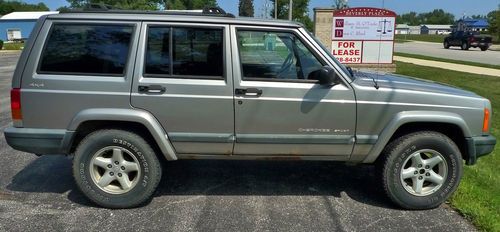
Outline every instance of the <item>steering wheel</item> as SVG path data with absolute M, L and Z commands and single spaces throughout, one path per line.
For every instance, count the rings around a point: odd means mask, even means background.
M 293 55 L 294 54 L 290 53 L 285 60 L 277 74 L 277 78 L 280 79 L 284 79 L 287 77 L 283 77 L 281 76 L 290 69 L 293 63 Z

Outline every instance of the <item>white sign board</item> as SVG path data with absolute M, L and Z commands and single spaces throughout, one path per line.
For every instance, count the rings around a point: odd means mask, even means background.
M 370 8 L 351 8 L 349 9 L 341 10 L 334 13 L 333 17 L 332 40 L 332 54 L 342 63 L 368 64 L 389 63 L 393 63 L 393 48 L 396 13 L 384 9 Z

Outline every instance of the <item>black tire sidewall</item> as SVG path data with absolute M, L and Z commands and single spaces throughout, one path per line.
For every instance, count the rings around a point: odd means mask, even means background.
M 442 135 L 433 133 L 426 133 L 409 137 L 409 139 L 395 148 L 392 152 L 391 159 L 386 168 L 387 187 L 393 199 L 400 205 L 406 208 L 413 209 L 423 209 L 434 208 L 442 204 L 457 188 L 461 178 L 462 172 L 462 160 L 458 149 L 451 140 L 446 138 Z M 415 152 L 424 149 L 431 149 L 440 153 L 444 158 L 446 162 L 448 171 L 445 181 L 441 187 L 435 192 L 426 196 L 415 196 L 406 191 L 400 179 L 401 167 L 406 159 Z
M 469 46 L 467 42 L 462 42 L 461 47 L 462 50 L 468 50 L 469 48 Z
M 449 45 L 448 41 L 445 41 L 443 44 L 443 45 L 445 49 L 449 49 L 450 46 Z
M 128 208 L 137 206 L 143 203 L 149 198 L 156 188 L 161 177 L 161 171 L 159 167 L 159 162 L 152 148 L 142 139 L 136 135 L 128 132 L 116 130 L 105 130 L 92 133 L 79 145 L 75 153 L 75 157 L 73 165 L 73 174 L 80 189 L 88 198 L 99 205 L 110 208 Z M 131 190 L 123 194 L 111 194 L 102 190 L 95 184 L 90 175 L 90 171 L 89 167 L 92 158 L 97 151 L 107 146 L 114 146 L 121 147 L 128 150 L 139 162 L 141 174 L 137 183 Z

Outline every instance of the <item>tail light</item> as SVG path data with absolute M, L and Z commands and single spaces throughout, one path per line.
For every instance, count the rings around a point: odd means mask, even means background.
M 13 88 L 11 91 L 11 104 L 12 120 L 15 121 L 13 122 L 22 120 L 21 103 L 21 89 L 19 88 Z
M 489 132 L 489 127 L 490 123 L 489 125 L 490 117 L 490 110 L 488 108 L 484 108 L 484 115 L 483 126 L 482 131 L 486 133 Z

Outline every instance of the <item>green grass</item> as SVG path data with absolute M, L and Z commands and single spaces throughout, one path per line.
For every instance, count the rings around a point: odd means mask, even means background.
M 496 69 L 500 69 L 500 65 L 496 65 L 480 63 L 467 61 L 448 59 L 440 58 L 422 55 L 405 53 L 395 52 L 394 55 L 399 56 L 412 58 L 429 60 L 436 61 L 451 63 L 458 64 L 468 65 L 482 67 Z
M 25 44 L 23 43 L 4 43 L 3 46 L 3 50 L 22 50 L 24 48 Z
M 443 43 L 444 39 L 444 38 L 449 35 L 438 35 L 434 34 L 426 35 L 410 35 L 399 34 L 395 35 L 395 42 L 398 43 L 402 43 L 412 41 L 421 41 L 428 42 Z M 495 44 L 500 44 L 500 38 L 493 36 L 493 41 L 491 41 Z
M 395 40 L 408 41 L 410 40 L 419 41 L 429 42 L 442 43 L 447 35 L 437 35 L 433 34 L 429 35 L 407 35 L 397 34 L 399 35 L 395 35 Z
M 463 215 L 474 223 L 479 229 L 487 231 L 500 231 L 500 145 L 497 145 L 493 153 L 487 156 L 481 157 L 476 165 L 472 166 L 465 166 L 464 173 L 461 183 L 457 191 L 450 200 L 451 206 L 456 209 Z M 400 62 L 396 62 L 397 66 L 397 73 L 435 81 L 450 84 L 476 93 L 489 99 L 492 103 L 493 110 L 492 127 L 492 133 L 495 137 L 500 138 L 500 78 L 496 77 L 471 74 L 435 68 L 426 67 Z

